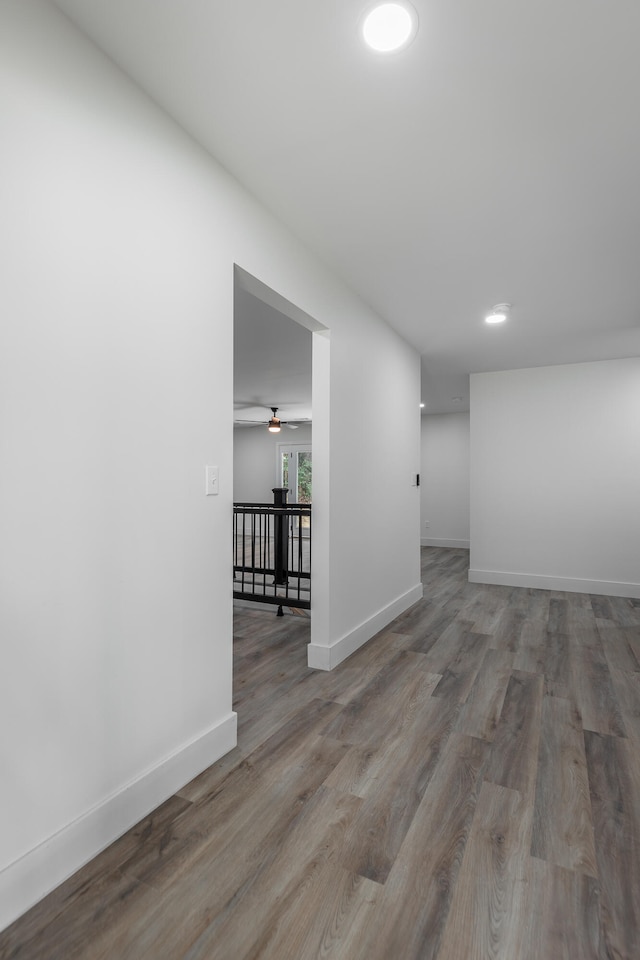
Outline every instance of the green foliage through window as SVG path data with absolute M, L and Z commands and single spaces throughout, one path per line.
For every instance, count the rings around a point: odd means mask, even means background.
M 312 457 L 311 452 L 300 452 L 298 455 L 298 495 L 297 499 L 299 503 L 312 503 Z

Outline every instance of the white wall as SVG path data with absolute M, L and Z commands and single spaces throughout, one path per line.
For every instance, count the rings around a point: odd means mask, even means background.
M 419 460 L 419 362 L 416 353 L 344 287 L 53 8 L 40 0 L 3 0 L 0 4 L 0 271 L 2 429 L 1 564 L 3 661 L 0 676 L 1 767 L 5 784 L 0 840 L 0 926 L 5 924 L 236 742 L 232 707 L 231 576 L 233 264 L 238 263 L 331 330 L 313 359 L 319 373 L 314 399 L 316 596 L 310 660 L 329 668 L 419 595 L 417 490 L 408 487 Z M 220 466 L 220 496 L 204 498 L 204 464 Z M 385 471 L 378 438 L 394 431 L 394 463 Z M 380 541 L 395 562 L 380 563 Z
M 471 384 L 471 581 L 590 592 L 640 598 L 640 358 L 627 359 L 472 375 Z
M 422 416 L 421 475 L 421 542 L 423 546 L 469 547 L 469 457 L 470 445 L 468 412 Z
M 313 581 L 312 641 L 314 620 L 329 614 L 328 635 L 333 639 L 327 656 L 311 642 L 310 665 L 331 668 L 421 595 L 419 537 L 419 487 L 411 485 L 420 463 L 420 425 L 419 410 L 420 372 L 418 355 L 407 356 L 389 337 L 386 350 L 380 332 L 362 312 L 348 324 L 331 328 L 331 395 L 328 403 L 314 394 L 313 448 L 314 452 L 314 564 L 317 568 L 320 546 L 318 535 L 327 506 L 330 510 L 331 549 L 330 560 L 330 595 L 323 604 Z M 329 464 L 321 455 L 328 412 L 331 431 Z M 328 505 L 320 495 L 326 484 L 324 470 L 328 464 L 330 497 Z M 393 457 L 383 438 L 393 437 Z M 314 349 L 314 369 L 318 359 L 315 347 L 323 339 L 317 334 Z
M 234 428 L 234 501 L 273 503 L 272 489 L 276 484 L 276 472 L 278 444 L 287 443 L 297 444 L 301 443 L 312 444 L 312 426 L 299 426 L 295 431 L 283 428 L 279 434 L 270 434 L 266 427 L 242 428 Z

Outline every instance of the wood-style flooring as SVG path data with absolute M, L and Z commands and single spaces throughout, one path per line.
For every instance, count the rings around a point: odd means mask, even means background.
M 306 668 L 307 619 L 244 609 L 236 614 L 235 705 L 239 718 L 239 745 L 0 935 L 1 960 L 255 960 L 638 960 L 640 956 L 640 601 L 467 583 L 467 551 L 423 548 L 425 598 L 330 674 Z

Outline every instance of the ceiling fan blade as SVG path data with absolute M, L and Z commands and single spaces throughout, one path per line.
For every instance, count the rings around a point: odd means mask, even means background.
M 311 418 L 301 418 L 287 421 L 283 420 L 279 420 L 280 426 L 286 426 L 290 429 L 298 429 L 301 424 L 311 424 Z M 240 424 L 267 425 L 271 424 L 271 420 L 253 420 L 237 418 L 234 418 L 234 423 Z M 275 419 L 279 419 L 275 416 L 274 414 Z

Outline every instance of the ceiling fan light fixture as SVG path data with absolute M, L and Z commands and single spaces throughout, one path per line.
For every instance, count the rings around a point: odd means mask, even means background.
M 268 431 L 272 433 L 279 433 L 281 429 L 281 423 L 280 419 L 276 416 L 278 407 L 271 407 L 273 415 L 270 419 L 268 423 Z
M 501 303 L 495 305 L 485 316 L 485 322 L 489 324 L 499 324 L 504 322 L 508 319 L 510 307 L 511 305 L 507 303 Z
M 411 42 L 417 33 L 418 25 L 418 20 L 415 8 L 405 0 L 396 0 L 396 2 L 390 2 L 378 3 L 370 9 L 363 19 L 361 30 L 364 41 L 370 48 L 379 53 L 391 53 L 404 48 Z

